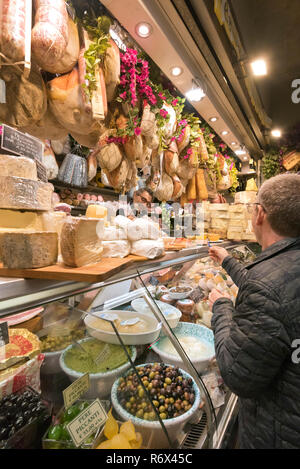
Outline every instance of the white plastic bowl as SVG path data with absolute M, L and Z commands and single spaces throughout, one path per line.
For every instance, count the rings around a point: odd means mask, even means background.
M 99 316 L 100 314 L 107 313 L 117 314 L 121 318 L 128 319 L 138 317 L 145 320 L 149 323 L 149 331 L 140 333 L 119 333 L 125 345 L 141 345 L 153 343 L 159 336 L 161 330 L 162 324 L 158 322 L 154 316 L 150 316 L 147 314 L 139 313 L 135 311 L 113 310 L 111 311 L 106 311 L 96 312 L 91 315 L 87 315 L 84 320 L 85 325 L 89 334 L 101 341 L 113 344 L 120 345 L 119 340 L 112 327 L 110 332 L 99 329 L 92 326 L 92 322 L 95 320 L 94 316 Z
M 131 366 L 129 360 L 128 362 L 117 368 L 111 371 L 104 372 L 100 373 L 89 373 L 90 385 L 90 389 L 84 394 L 84 398 L 88 399 L 101 398 L 107 397 L 110 393 L 110 390 L 115 380 L 127 371 Z M 75 345 L 71 345 L 67 347 L 61 355 L 59 361 L 61 369 L 64 371 L 72 382 L 81 377 L 85 374 L 71 369 L 66 365 L 64 361 L 64 357 L 67 351 Z M 137 355 L 135 347 L 130 347 L 132 352 L 131 358 L 134 363 Z M 88 337 L 77 342 L 81 343 L 92 339 Z
M 113 386 L 111 392 L 111 401 L 118 415 L 125 421 L 131 420 L 136 430 L 143 433 L 145 440 L 151 442 L 151 448 L 156 449 L 163 449 L 169 447 L 167 439 L 159 421 L 148 421 L 134 416 L 125 410 L 120 404 L 118 400 L 117 393 L 119 382 L 117 379 Z M 197 411 L 201 401 L 201 397 L 199 388 L 193 380 L 193 387 L 195 398 L 193 405 L 190 410 L 180 416 L 170 419 L 163 420 L 163 422 L 170 438 L 171 442 L 174 443 L 187 422 L 192 419 L 194 415 Z M 181 369 L 180 370 L 182 376 L 187 379 L 192 378 L 188 373 Z M 137 369 L 145 365 L 138 365 Z
M 196 369 L 199 373 L 203 373 L 207 368 L 209 364 L 215 355 L 214 342 L 214 336 L 212 330 L 204 326 L 197 324 L 184 322 L 180 322 L 174 331 L 174 333 L 179 341 L 181 336 L 192 336 L 197 338 L 201 342 L 208 346 L 210 353 L 203 355 L 199 354 L 196 359 L 191 357 L 190 360 Z M 161 342 L 159 341 L 154 345 L 152 347 L 153 351 L 158 354 L 163 362 L 167 362 L 176 367 L 185 368 L 184 364 L 180 357 L 169 353 L 163 350 L 161 350 L 160 346 Z M 162 334 L 161 338 L 166 340 L 166 336 Z
M 174 330 L 178 324 L 182 315 L 181 311 L 177 308 L 173 306 L 158 300 L 155 300 L 155 302 L 166 318 L 170 327 Z M 150 308 L 144 299 L 145 298 L 137 298 L 131 302 L 132 308 L 136 311 L 141 311 L 142 314 L 145 314 L 154 316 Z M 174 314 L 174 317 L 168 317 L 168 312 Z
M 185 299 L 189 297 L 193 291 L 193 288 L 191 287 L 185 287 L 188 288 L 188 291 L 179 293 L 174 291 L 176 287 L 171 287 L 168 294 L 172 299 L 177 300 Z

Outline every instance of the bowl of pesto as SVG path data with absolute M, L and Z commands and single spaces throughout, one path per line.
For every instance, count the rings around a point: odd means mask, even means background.
M 130 363 L 123 347 L 120 345 L 105 343 L 92 337 L 89 337 L 78 341 L 66 348 L 60 357 L 60 367 L 67 375 L 72 382 L 88 373 L 90 380 L 90 389 L 84 394 L 84 398 L 88 398 L 93 399 L 98 397 L 102 398 L 109 396 L 113 382 L 127 370 L 130 368 Z M 133 346 L 126 346 L 127 351 L 133 363 L 136 358 L 136 348 Z

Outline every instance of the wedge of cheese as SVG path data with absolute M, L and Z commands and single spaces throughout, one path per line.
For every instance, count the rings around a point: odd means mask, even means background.
M 21 157 L 10 155 L 0 155 L 0 176 L 12 176 L 25 178 L 35 180 L 37 180 L 37 169 L 36 164 L 34 160 L 29 158 L 20 156 Z
M 96 263 L 101 260 L 103 248 L 101 238 L 101 232 L 104 228 L 103 220 L 93 218 L 75 217 L 68 217 L 62 228 L 60 244 L 61 254 L 64 262 L 67 266 L 76 267 L 81 267 L 87 265 Z M 101 226 L 99 230 L 99 222 Z M 100 238 L 98 234 L 100 232 Z
M 86 212 L 86 217 L 91 218 L 101 218 L 106 220 L 107 218 L 107 208 L 99 205 L 92 204 L 88 206 Z
M 54 189 L 52 184 L 14 176 L 4 176 L 0 175 L 0 208 L 13 209 L 33 210 L 44 211 L 51 210 L 52 204 L 52 196 Z
M 11 232 L 3 233 L 0 237 L 0 249 L 3 263 L 5 267 L 15 269 L 28 269 L 45 267 L 56 263 L 58 254 L 58 237 L 57 233 L 51 232 L 22 232 Z

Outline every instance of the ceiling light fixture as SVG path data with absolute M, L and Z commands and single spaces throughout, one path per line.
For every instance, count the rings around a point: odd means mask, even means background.
M 267 75 L 267 66 L 265 60 L 261 59 L 259 59 L 254 61 L 250 64 L 254 75 L 257 76 L 263 76 Z
M 273 129 L 271 132 L 271 135 L 275 138 L 279 138 L 283 135 L 282 134 L 281 130 L 277 129 Z
M 237 143 L 235 142 L 231 142 L 232 147 L 233 146 L 237 145 Z
M 221 134 L 224 136 L 228 135 L 229 132 L 227 131 L 223 131 Z
M 206 95 L 203 90 L 198 83 L 199 82 L 193 79 L 192 82 L 192 89 L 187 92 L 186 93 L 185 95 L 187 99 L 191 102 L 200 102 Z
M 235 153 L 235 154 L 239 156 L 246 155 L 247 152 L 246 151 L 245 146 L 242 146 L 241 144 L 240 149 L 236 150 Z
M 136 24 L 136 32 L 140 38 L 147 38 L 151 35 L 153 30 L 152 26 L 149 23 L 143 22 Z
M 210 122 L 215 122 L 219 119 L 216 117 L 212 117 L 208 120 L 210 120 Z
M 177 66 L 176 66 L 172 68 L 171 71 L 172 75 L 175 77 L 179 76 L 183 73 L 183 69 L 181 67 Z

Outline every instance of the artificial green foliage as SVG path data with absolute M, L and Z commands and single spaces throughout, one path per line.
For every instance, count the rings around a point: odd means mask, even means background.
M 279 151 L 275 149 L 270 149 L 265 155 L 262 160 L 262 172 L 265 179 L 268 179 L 281 173 L 280 156 Z
M 90 40 L 92 41 L 88 49 L 85 51 L 84 56 L 86 64 L 86 72 L 85 79 L 88 83 L 82 85 L 84 88 L 89 100 L 91 100 L 94 92 L 97 88 L 96 70 L 103 62 L 107 49 L 111 46 L 109 41 L 110 37 L 109 32 L 111 21 L 107 16 L 101 16 L 96 19 L 96 21 L 92 22 L 85 17 L 82 21 L 82 24 L 84 28 L 88 33 Z

